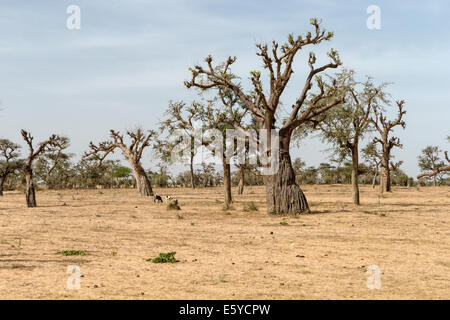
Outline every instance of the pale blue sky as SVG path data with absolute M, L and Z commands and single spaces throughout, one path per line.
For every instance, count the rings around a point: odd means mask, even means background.
M 447 1 L 337 1 L 325 0 L 279 1 L 192 0 L 188 1 L 98 0 L 71 0 L 37 1 L 1 0 L 0 5 L 0 99 L 3 110 L 0 114 L 0 136 L 22 143 L 19 132 L 21 128 L 29 129 L 39 141 L 52 133 L 64 134 L 72 139 L 71 152 L 81 154 L 87 147 L 90 140 L 97 141 L 106 137 L 110 128 L 122 130 L 139 125 L 153 129 L 159 120 L 169 100 L 191 100 L 196 95 L 183 87 L 183 81 L 189 78 L 188 67 L 200 62 L 210 53 L 219 61 L 230 55 L 239 57 L 233 71 L 246 80 L 249 70 L 260 68 L 261 64 L 255 54 L 255 43 L 263 41 L 285 40 L 288 33 L 303 33 L 309 30 L 309 17 L 323 18 L 323 26 L 336 34 L 330 44 L 313 49 L 320 55 L 331 47 L 338 50 L 345 66 L 354 69 L 360 76 L 371 75 L 378 82 L 386 81 L 395 83 L 389 89 L 394 98 L 406 100 L 407 130 L 397 130 L 404 146 L 403 150 L 394 150 L 395 157 L 404 161 L 402 169 L 411 175 L 417 175 L 417 156 L 422 148 L 429 144 L 438 144 L 445 149 L 450 149 L 444 138 L 449 134 L 449 85 L 450 65 L 449 20 L 450 6 Z M 307 139 L 300 149 L 293 150 L 293 156 L 300 156 L 311 166 L 328 160 L 324 150 L 328 147 L 317 139 Z M 297 96 L 304 77 L 306 56 L 301 55 L 296 59 L 295 75 L 283 99 L 284 105 L 291 105 Z M 66 7 L 72 3 L 81 7 L 81 30 L 67 30 L 66 25 Z M 366 8 L 373 3 L 381 8 L 381 30 L 368 30 L 366 26 Z M 155 168 L 148 156 L 143 166 Z

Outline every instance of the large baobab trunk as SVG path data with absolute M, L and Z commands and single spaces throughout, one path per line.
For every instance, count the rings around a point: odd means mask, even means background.
M 239 195 L 243 194 L 245 183 L 245 170 L 242 166 L 238 169 L 240 169 L 240 179 L 238 185 L 238 193 Z
M 310 211 L 305 195 L 296 182 L 296 177 L 292 165 L 289 151 L 290 135 L 282 136 L 280 132 L 279 166 L 277 173 L 272 176 L 267 176 L 266 180 L 267 192 L 267 200 L 268 212 L 272 214 L 284 215 L 305 213 L 309 213 Z
M 357 143 L 353 146 L 352 151 L 352 166 L 351 179 L 352 185 L 353 199 L 353 203 L 357 205 L 360 205 L 360 198 L 358 180 L 359 179 L 358 174 L 358 166 L 359 162 L 358 153 L 358 147 Z
M 391 191 L 390 180 L 390 173 L 389 162 L 385 160 L 382 160 L 381 166 L 380 181 L 380 193 L 386 192 L 390 192 Z
M 25 170 L 26 190 L 26 202 L 28 207 L 35 207 L 37 206 L 35 192 L 35 188 L 33 180 L 33 173 L 31 168 L 26 168 Z
M 133 171 L 135 178 L 137 187 L 139 192 L 141 196 L 153 196 L 153 192 L 150 181 L 147 176 L 144 169 L 139 164 L 134 163 L 132 166 Z
M 226 162 L 226 158 L 222 157 L 223 168 L 224 174 L 223 183 L 224 181 L 224 200 L 226 205 L 228 205 L 232 203 L 233 202 L 232 198 L 231 189 L 231 168 L 230 164 Z

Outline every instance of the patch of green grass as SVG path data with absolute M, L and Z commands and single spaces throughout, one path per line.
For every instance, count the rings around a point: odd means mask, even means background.
M 258 211 L 258 208 L 254 202 L 252 201 L 253 202 L 245 203 L 244 206 L 243 211 L 248 212 L 254 211 Z
M 175 263 L 180 261 L 174 257 L 176 253 L 177 252 L 168 252 L 166 253 L 160 253 L 159 256 L 153 259 L 148 259 L 145 261 L 150 261 L 154 263 Z
M 64 250 L 56 252 L 65 256 L 73 256 L 77 255 L 81 256 L 85 256 L 87 253 L 86 251 L 72 250 Z
M 112 253 L 111 251 L 111 256 L 117 256 L 117 252 L 113 251 Z
M 167 206 L 167 210 L 181 210 L 181 208 L 178 203 L 178 200 L 173 200 L 172 202 L 171 200 Z
M 284 220 L 280 222 L 280 225 L 286 226 L 289 225 L 287 221 Z

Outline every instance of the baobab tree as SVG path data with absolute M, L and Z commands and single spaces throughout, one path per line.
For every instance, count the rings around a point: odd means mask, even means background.
M 380 164 L 381 168 L 380 181 L 380 192 L 391 192 L 390 171 L 396 169 L 403 163 L 402 161 L 395 163 L 391 162 L 391 152 L 394 147 L 402 148 L 399 137 L 389 137 L 395 127 L 398 126 L 405 128 L 406 124 L 402 117 L 406 114 L 406 112 L 403 107 L 405 102 L 402 100 L 396 102 L 398 109 L 397 119 L 392 120 L 388 120 L 379 107 L 375 108 L 373 115 L 370 120 L 374 127 L 379 132 L 379 137 L 374 137 L 373 142 L 379 144 L 381 148 L 381 159 Z
M 33 165 L 34 161 L 47 152 L 52 151 L 58 150 L 64 144 L 65 138 L 54 134 L 50 136 L 47 140 L 40 142 L 36 147 L 33 145 L 33 141 L 34 137 L 28 132 L 22 129 L 21 132 L 22 136 L 28 147 L 29 152 L 24 164 L 23 169 L 25 177 L 26 183 L 26 202 L 28 207 L 37 207 L 35 192 L 35 187 L 33 179 Z
M 422 150 L 422 154 L 419 158 L 419 166 L 421 170 L 426 172 L 421 174 L 416 178 L 420 179 L 426 177 L 433 177 L 433 185 L 436 186 L 436 177 L 440 174 L 450 171 L 450 162 L 447 150 L 444 154 L 445 159 L 447 162 L 446 166 L 443 161 L 439 158 L 439 154 L 441 151 L 437 146 L 433 147 L 429 146 Z M 450 141 L 450 137 L 448 137 L 449 142 Z
M 240 101 L 244 108 L 251 112 L 259 128 L 267 130 L 267 158 L 271 158 L 271 146 L 272 129 L 279 133 L 278 172 L 265 176 L 267 209 L 269 213 L 285 215 L 290 214 L 296 214 L 310 211 L 305 195 L 295 181 L 295 174 L 291 164 L 290 151 L 291 134 L 300 126 L 315 120 L 319 115 L 344 102 L 344 85 L 335 80 L 328 84 L 319 75 L 329 69 L 334 69 L 341 65 L 338 53 L 333 49 L 327 54 L 332 61 L 316 68 L 316 56 L 312 51 L 309 55 L 308 62 L 309 70 L 303 86 L 297 99 L 293 104 L 289 117 L 276 129 L 277 110 L 279 110 L 280 100 L 293 73 L 293 63 L 297 53 L 310 46 L 319 44 L 332 39 L 333 33 L 322 29 L 317 19 L 311 19 L 311 23 L 314 28 L 314 33 L 309 32 L 305 35 L 294 38 L 292 34 L 288 36 L 288 41 L 280 46 L 277 42 L 273 41 L 270 50 L 267 44 L 256 44 L 257 54 L 262 60 L 263 66 L 268 72 L 269 91 L 265 90 L 260 71 L 250 71 L 252 87 L 247 95 L 236 77 L 230 70 L 237 57 L 229 57 L 226 62 L 213 67 L 213 59 L 210 55 L 205 59 L 206 67 L 197 65 L 190 69 L 192 76 L 191 80 L 184 82 L 188 88 L 194 87 L 205 91 L 221 89 L 229 89 Z M 313 95 L 311 90 L 315 83 L 318 89 Z
M 370 117 L 374 108 L 378 107 L 380 102 L 386 102 L 385 95 L 383 91 L 384 84 L 376 86 L 369 76 L 364 83 L 359 83 L 354 80 L 354 71 L 347 71 L 338 76 L 348 78 L 348 84 L 346 90 L 346 103 L 340 108 L 334 108 L 322 115 L 318 125 L 322 133 L 323 139 L 333 144 L 344 157 L 350 156 L 352 161 L 351 175 L 351 179 L 353 194 L 353 204 L 360 205 L 359 184 L 359 174 L 358 170 L 359 166 L 359 143 L 362 139 L 370 127 Z
M 160 124 L 160 131 L 163 136 L 166 132 L 166 135 L 163 142 L 162 138 L 157 139 L 155 149 L 159 152 L 162 159 L 168 162 L 171 158 L 171 153 L 173 150 L 174 146 L 180 143 L 181 137 L 176 141 L 169 143 L 166 138 L 170 137 L 177 130 L 182 130 L 184 134 L 188 136 L 190 140 L 189 167 L 190 172 L 191 188 L 195 190 L 194 165 L 194 158 L 197 152 L 196 144 L 197 145 L 201 144 L 201 136 L 196 136 L 195 120 L 198 118 L 199 107 L 199 103 L 194 101 L 188 107 L 184 101 L 175 102 L 171 101 L 170 100 L 168 108 L 164 113 L 165 119 Z
M 84 158 L 90 158 L 98 161 L 99 165 L 101 165 L 103 160 L 117 149 L 120 149 L 122 153 L 132 168 L 138 190 L 141 196 L 153 196 L 153 192 L 150 181 L 141 163 L 143 153 L 146 147 L 150 146 L 150 141 L 156 134 L 154 131 L 150 130 L 146 132 L 141 128 L 137 128 L 134 130 L 127 131 L 127 135 L 130 139 L 128 146 L 124 140 L 124 136 L 120 134 L 120 132 L 114 130 L 110 130 L 110 139 L 106 141 L 101 142 L 97 145 L 90 141 L 90 150 L 84 154 Z
M 20 145 L 16 144 L 8 139 L 0 139 L 0 196 L 3 196 L 3 190 L 4 184 L 8 176 L 15 173 L 21 169 L 23 165 L 23 161 L 19 159 L 19 153 Z

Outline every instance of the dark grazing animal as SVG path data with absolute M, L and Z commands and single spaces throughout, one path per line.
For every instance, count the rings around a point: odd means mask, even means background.
M 163 201 L 161 197 L 162 196 L 156 195 L 154 197 L 154 202 L 161 202 L 162 204 Z

